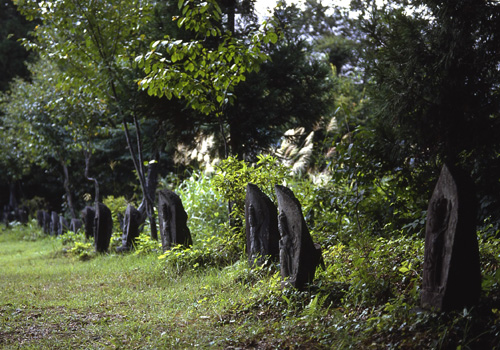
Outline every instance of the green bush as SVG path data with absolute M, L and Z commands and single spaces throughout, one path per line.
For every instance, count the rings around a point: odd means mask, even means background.
M 207 174 L 200 172 L 194 172 L 190 177 L 181 182 L 175 190 L 181 199 L 184 207 L 188 215 L 188 220 L 187 224 L 190 229 L 194 241 L 212 236 L 218 229 L 221 224 L 228 221 L 227 205 L 219 192 L 215 188 L 213 184 L 213 177 Z
M 117 197 L 110 195 L 103 199 L 103 203 L 110 209 L 112 217 L 113 225 L 112 237 L 111 237 L 109 249 L 113 250 L 117 247 L 122 245 L 122 231 L 120 227 L 120 221 L 123 220 L 123 216 L 129 203 L 123 196 Z
M 424 240 L 414 237 L 407 237 L 403 236 L 395 239 L 377 238 L 369 238 L 355 240 L 348 246 L 340 244 L 331 247 L 322 252 L 325 260 L 326 270 L 321 272 L 319 278 L 324 288 L 328 289 L 330 284 L 342 283 L 348 285 L 343 301 L 346 306 L 371 306 L 385 303 L 394 298 L 400 298 L 411 303 L 416 303 L 419 297 L 419 290 L 421 282 L 421 275 L 423 260 Z
M 234 229 L 230 228 L 228 224 L 222 224 L 217 231 L 210 236 L 197 240 L 195 244 L 191 247 L 187 248 L 180 245 L 176 246 L 162 254 L 158 259 L 166 261 L 165 263 L 175 268 L 179 273 L 186 270 L 199 269 L 209 267 L 223 267 L 231 264 L 240 259 L 243 251 L 242 246 L 238 244 L 239 240 L 238 235 L 234 233 Z
M 256 165 L 250 165 L 246 162 L 235 157 L 230 157 L 220 162 L 217 166 L 217 171 L 213 183 L 226 202 L 232 203 L 231 210 L 231 218 L 237 226 L 241 226 L 244 221 L 244 206 L 247 184 L 251 183 L 258 186 L 265 193 L 276 203 L 276 197 L 274 189 L 275 185 L 284 183 L 289 177 L 289 169 L 279 162 L 276 158 L 269 156 L 259 155 Z
M 149 233 L 142 232 L 135 240 L 134 245 L 135 249 L 134 254 L 139 255 L 149 254 L 155 252 L 161 252 L 162 248 L 160 239 L 157 241 L 152 239 Z M 147 224 L 146 227 L 150 227 Z
M 76 257 L 80 260 L 87 260 L 96 255 L 94 248 L 93 241 L 87 241 L 82 229 L 79 233 L 75 233 L 72 231 L 68 231 L 61 235 L 56 238 L 63 246 L 63 251 L 67 253 L 68 255 Z

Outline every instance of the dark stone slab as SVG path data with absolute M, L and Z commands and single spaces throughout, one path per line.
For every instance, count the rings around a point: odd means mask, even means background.
M 110 210 L 107 206 L 102 203 L 98 203 L 98 209 L 95 215 L 94 222 L 94 241 L 96 252 L 101 253 L 107 252 L 109 246 L 112 233 L 112 215 Z
M 274 260 L 279 260 L 279 243 L 280 235 L 278 227 L 278 221 L 277 208 L 266 194 L 263 193 L 256 185 L 248 184 L 246 188 L 245 207 L 246 250 L 247 256 L 251 267 L 255 262 L 259 265 L 265 262 L 268 257 Z
M 128 204 L 124 215 L 123 222 L 122 246 L 117 248 L 117 251 L 121 252 L 126 251 L 132 249 L 135 243 L 135 239 L 139 236 L 140 230 L 140 226 L 144 220 L 140 212 L 132 205 Z
M 27 206 L 21 206 L 17 211 L 17 216 L 21 224 L 25 225 L 28 223 L 29 219 L 29 210 Z
M 95 211 L 94 207 L 86 206 L 82 211 L 81 216 L 82 214 L 82 219 L 84 227 L 86 240 L 87 239 L 88 240 L 92 237 L 94 237 L 94 227 Z
M 69 228 L 69 226 L 68 222 L 64 216 L 60 215 L 59 217 L 58 234 L 59 235 L 61 235 L 67 232 Z
M 73 232 L 76 233 L 80 230 L 82 226 L 82 222 L 80 219 L 72 218 L 71 221 L 69 229 Z
M 456 310 L 471 306 L 477 303 L 481 289 L 481 282 L 478 245 L 476 230 L 476 221 L 477 207 L 473 182 L 465 175 L 457 169 L 444 165 L 428 206 L 426 228 L 423 278 L 421 300 L 422 307 L 438 311 Z
M 44 211 L 42 210 L 38 210 L 37 213 L 37 223 L 39 227 L 43 229 L 44 225 Z
M 50 232 L 51 235 L 55 235 L 56 236 L 58 235 L 59 225 L 59 215 L 54 211 L 52 212 L 51 213 Z
M 280 252 L 280 263 L 281 275 L 284 285 L 289 284 L 300 290 L 313 281 L 316 269 L 321 260 L 321 247 L 313 242 L 302 214 L 301 206 L 291 190 L 284 186 L 276 185 L 275 190 L 277 196 L 279 209 L 278 224 L 281 237 L 279 242 Z
M 192 239 L 190 231 L 187 225 L 187 214 L 185 211 L 180 198 L 177 194 L 172 191 L 166 189 L 158 192 L 159 201 L 158 208 L 161 238 L 163 251 L 165 251 L 179 244 L 187 247 L 192 245 Z
M 44 213 L 43 230 L 45 234 L 50 234 L 51 230 L 51 214 L 47 211 L 42 212 Z

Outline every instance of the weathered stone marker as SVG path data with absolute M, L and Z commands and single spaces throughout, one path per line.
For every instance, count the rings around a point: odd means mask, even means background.
M 43 222 L 43 230 L 45 234 L 50 234 L 51 230 L 51 215 L 48 211 L 44 211 L 43 213 L 44 217 Z
M 279 259 L 279 243 L 280 235 L 278 227 L 277 212 L 276 207 L 266 194 L 265 194 L 255 185 L 249 183 L 246 188 L 245 207 L 246 243 L 246 251 L 250 267 L 256 262 L 259 265 L 265 262 L 266 258 L 269 257 L 274 260 Z
M 110 210 L 107 206 L 102 203 L 98 203 L 98 209 L 95 214 L 94 223 L 94 241 L 96 252 L 103 253 L 108 250 L 112 233 L 112 215 Z
M 51 235 L 58 235 L 59 221 L 59 215 L 54 211 L 52 211 L 51 214 L 50 231 Z
M 82 221 L 79 219 L 73 218 L 71 219 L 70 228 L 69 228 L 72 232 L 77 233 L 81 229 L 82 225 Z
M 69 228 L 69 226 L 68 221 L 63 217 L 65 216 L 60 215 L 59 217 L 58 234 L 59 235 L 61 235 L 67 232 Z
M 481 288 L 481 283 L 478 246 L 476 231 L 476 200 L 472 182 L 465 175 L 450 167 L 444 165 L 428 206 L 427 217 L 421 303 L 422 307 L 439 311 L 445 311 L 472 306 L 478 301 Z
M 301 206 L 291 190 L 284 186 L 276 185 L 275 190 L 277 196 L 279 212 L 278 223 L 281 238 L 279 242 L 281 276 L 283 281 L 283 285 L 290 284 L 300 290 L 313 281 L 316 269 L 322 258 L 320 245 L 312 243 L 313 242 L 302 214 Z
M 139 229 L 140 225 L 143 221 L 141 213 L 132 205 L 128 203 L 123 221 L 122 246 L 116 249 L 120 252 L 127 251 L 133 248 L 133 244 L 135 243 L 135 239 L 139 236 Z
M 21 206 L 17 211 L 17 215 L 20 223 L 24 225 L 25 225 L 28 223 L 29 219 L 29 210 L 27 206 Z
M 43 229 L 44 227 L 44 211 L 42 210 L 38 210 L 37 213 L 37 223 L 39 227 Z
M 192 240 L 190 231 L 187 225 L 187 214 L 185 211 L 180 198 L 177 194 L 172 191 L 166 189 L 158 192 L 159 200 L 158 211 L 159 215 L 160 231 L 163 252 L 179 244 L 187 247 L 192 245 Z
M 94 237 L 94 227 L 95 211 L 94 207 L 86 206 L 81 213 L 85 231 L 85 236 L 87 240 L 91 238 L 89 237 Z

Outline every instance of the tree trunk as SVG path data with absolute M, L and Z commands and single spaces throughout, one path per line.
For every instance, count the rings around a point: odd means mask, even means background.
M 66 193 L 66 198 L 68 206 L 72 219 L 77 219 L 77 217 L 75 208 L 74 204 L 73 195 L 71 191 L 70 181 L 68 168 L 64 160 L 60 160 L 64 175 L 64 181 L 63 185 Z
M 17 192 L 17 181 L 12 181 L 14 182 L 9 183 L 9 206 L 11 210 L 13 210 L 17 209 L 18 205 Z
M 85 176 L 89 181 L 93 181 L 94 182 L 95 194 L 95 211 L 96 213 L 99 209 L 99 205 L 98 207 L 99 201 L 99 194 L 100 196 L 99 189 L 99 184 L 96 178 L 94 178 L 90 177 L 89 172 L 90 166 L 91 152 L 89 148 L 88 150 L 84 150 L 85 164 Z
M 137 172 L 143 196 L 143 199 L 138 209 L 144 217 L 148 217 L 150 221 L 151 238 L 158 241 L 158 237 L 156 225 L 156 220 L 154 212 L 154 192 L 156 191 L 157 177 L 158 173 L 157 168 L 158 167 L 157 162 L 150 164 L 148 171 L 147 179 L 146 180 L 142 152 L 142 144 L 139 126 L 136 118 L 134 116 L 134 122 L 137 134 L 137 156 L 132 145 L 130 134 L 126 120 L 124 118 L 123 121 L 124 129 L 127 142 L 134 166 Z

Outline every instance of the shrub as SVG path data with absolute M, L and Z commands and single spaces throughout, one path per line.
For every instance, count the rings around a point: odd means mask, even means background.
M 123 216 L 129 203 L 123 196 L 117 197 L 110 195 L 103 199 L 103 203 L 110 209 L 112 216 L 113 226 L 112 237 L 111 237 L 109 249 L 112 250 L 118 246 L 122 246 L 122 231 L 121 224 L 123 220 Z
M 213 181 L 213 177 L 204 173 L 194 172 L 190 177 L 181 182 L 175 191 L 179 196 L 188 215 L 188 225 L 194 240 L 207 238 L 217 231 L 220 225 L 228 221 L 228 215 L 225 203 L 220 193 L 215 188 Z
M 151 253 L 156 252 L 160 252 L 162 248 L 161 246 L 161 242 L 152 239 L 149 233 L 144 233 L 144 232 L 139 234 L 134 243 L 135 249 L 134 255 L 142 255 Z M 146 226 L 149 227 L 149 225 Z
M 257 163 L 253 166 L 242 160 L 239 160 L 235 157 L 229 157 L 221 162 L 217 166 L 217 170 L 213 184 L 222 196 L 225 201 L 232 203 L 231 208 L 231 217 L 239 227 L 244 221 L 244 206 L 247 184 L 251 183 L 258 186 L 265 193 L 276 203 L 276 198 L 274 188 L 275 184 L 283 184 L 289 177 L 289 169 L 282 164 L 275 158 L 271 156 L 259 155 Z
M 179 273 L 186 270 L 195 269 L 199 269 L 209 267 L 223 267 L 231 264 L 240 259 L 243 250 L 241 245 L 238 244 L 238 235 L 234 233 L 235 230 L 231 228 L 226 224 L 222 224 L 217 231 L 210 236 L 200 239 L 191 247 L 187 248 L 180 245 L 173 247 L 158 258 L 165 261 L 165 263 L 175 268 Z

